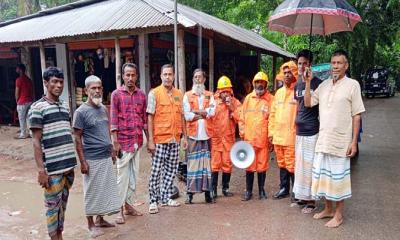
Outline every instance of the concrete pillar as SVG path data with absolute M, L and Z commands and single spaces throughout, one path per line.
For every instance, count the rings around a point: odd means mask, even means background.
M 66 102 L 67 102 L 69 107 L 71 106 L 71 100 L 72 100 L 70 92 L 71 79 L 70 78 L 69 65 L 68 67 L 69 62 L 68 60 L 69 56 L 67 52 L 67 48 L 66 44 L 55 44 L 56 48 L 56 55 L 57 67 L 61 68 L 63 70 L 64 74 L 64 86 L 63 91 L 60 97 L 60 99 Z
M 140 82 L 140 88 L 147 93 L 149 92 L 150 88 L 150 80 L 149 51 L 148 34 L 144 34 L 142 33 L 138 35 L 139 49 L 139 62 Z
M 45 50 L 43 42 L 41 42 L 39 43 L 40 57 L 41 69 L 42 75 L 43 77 L 43 74 L 46 68 L 46 61 L 45 54 Z M 46 87 L 45 86 L 43 82 L 43 94 L 46 95 L 47 91 Z
M 121 57 L 120 44 L 119 39 L 117 36 L 115 39 L 115 54 L 116 60 L 115 58 L 116 68 L 116 80 L 115 78 L 116 83 L 116 87 L 119 88 L 121 85 Z

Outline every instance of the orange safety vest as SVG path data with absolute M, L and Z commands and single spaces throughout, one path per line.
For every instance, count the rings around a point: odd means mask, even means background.
M 212 126 L 211 137 L 212 149 L 219 151 L 230 150 L 235 141 L 236 124 L 238 119 L 235 118 L 235 113 L 239 109 L 241 105 L 240 101 L 233 97 L 231 99 L 231 103 L 234 106 L 235 112 L 229 112 L 229 107 L 225 104 L 219 96 L 219 91 L 214 95 L 214 99 L 216 104 L 215 117 L 211 118 L 210 125 Z
M 167 93 L 167 89 L 162 85 L 152 90 L 155 96 L 156 102 L 156 106 L 154 115 L 153 124 L 154 142 L 157 144 L 164 143 L 168 143 L 174 140 L 179 143 L 182 132 L 182 93 L 174 87 L 172 90 L 172 94 L 170 97 Z
M 239 129 L 241 137 L 248 142 L 253 146 L 259 148 L 264 148 L 268 147 L 268 128 L 270 107 L 272 102 L 273 96 L 267 91 L 262 97 L 258 97 L 254 91 L 245 98 L 240 114 Z
M 199 110 L 199 104 L 198 100 L 199 96 L 191 91 L 189 91 L 184 94 L 187 96 L 190 105 L 190 109 L 193 110 Z M 190 137 L 196 137 L 198 132 L 198 122 L 197 120 L 195 121 L 186 121 L 187 135 Z M 210 101 L 213 94 L 212 92 L 206 91 L 204 93 L 203 106 L 203 110 L 210 107 Z M 207 135 L 210 137 L 211 135 L 210 130 L 211 132 L 211 127 L 209 123 L 210 119 L 205 119 L 205 126 Z
M 269 135 L 273 137 L 273 144 L 284 146 L 295 146 L 296 131 L 296 127 L 295 122 L 297 111 L 297 102 L 294 96 L 294 89 L 295 83 L 293 83 L 289 88 L 285 86 L 277 90 L 272 104 L 270 116 Z

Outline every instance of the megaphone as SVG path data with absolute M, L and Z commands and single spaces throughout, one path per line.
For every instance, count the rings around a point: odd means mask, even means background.
M 237 141 L 232 147 L 230 153 L 230 157 L 233 164 L 235 166 L 238 168 L 244 169 L 249 167 L 253 162 L 255 158 L 255 152 L 253 148 L 248 142 L 244 141 Z

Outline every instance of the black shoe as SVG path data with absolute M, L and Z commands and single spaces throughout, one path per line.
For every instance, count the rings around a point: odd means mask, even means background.
M 215 199 L 217 198 L 217 194 L 218 178 L 218 174 L 220 173 L 216 172 L 212 172 L 212 182 L 211 180 L 212 188 L 212 198 Z
M 246 172 L 246 190 L 243 196 L 242 201 L 247 201 L 251 199 L 252 197 L 252 193 L 254 178 L 254 172 Z
M 206 191 L 204 192 L 205 196 L 205 202 L 208 203 L 215 203 L 214 197 L 213 199 L 211 196 L 211 195 L 210 191 Z
M 185 204 L 193 204 L 192 199 L 193 201 L 193 193 L 189 193 L 188 191 L 187 195 L 187 199 L 185 200 Z
M 267 196 L 265 191 L 264 188 L 266 176 L 266 172 L 261 172 L 263 173 L 257 173 L 258 180 L 259 194 L 259 199 L 262 200 L 267 199 Z
M 290 195 L 288 190 L 286 188 L 282 188 L 277 192 L 275 193 L 273 197 L 275 198 L 273 199 L 281 199 L 289 197 L 289 195 Z
M 229 173 L 223 173 L 222 176 L 222 183 L 223 189 L 222 187 L 222 192 L 225 197 L 232 197 L 233 195 L 233 193 L 229 192 L 229 186 L 231 174 Z

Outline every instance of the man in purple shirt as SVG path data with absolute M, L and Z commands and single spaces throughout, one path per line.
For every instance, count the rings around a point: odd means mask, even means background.
M 145 93 L 136 86 L 136 82 L 138 78 L 138 69 L 136 65 L 131 63 L 127 63 L 122 66 L 122 77 L 124 81 L 124 85 L 113 91 L 111 98 L 111 126 L 113 150 L 119 154 L 116 162 L 117 166 L 117 182 L 122 203 L 121 211 L 119 216 L 116 221 L 119 225 L 125 223 L 124 210 L 126 215 L 140 216 L 142 214 L 133 208 L 136 186 L 136 180 L 138 176 L 139 169 L 140 149 L 143 143 L 143 131 L 148 138 L 146 107 L 146 98 Z

